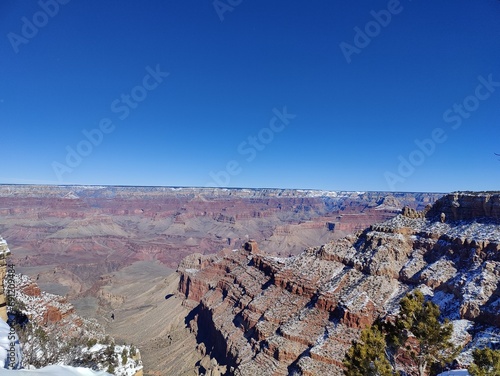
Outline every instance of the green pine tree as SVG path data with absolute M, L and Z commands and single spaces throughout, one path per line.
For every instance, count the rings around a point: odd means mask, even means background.
M 377 323 L 362 331 L 360 340 L 354 344 L 347 353 L 344 362 L 345 369 L 344 373 L 348 376 L 380 376 L 393 375 L 396 369 L 404 369 L 407 374 L 417 374 L 421 376 L 436 374 L 457 355 L 458 351 L 450 341 L 453 328 L 452 324 L 447 320 L 443 323 L 439 322 L 440 312 L 439 307 L 431 302 L 426 302 L 423 294 L 418 290 L 412 294 L 408 294 L 400 301 L 400 311 L 394 323 Z M 398 358 L 402 355 L 412 358 L 413 362 L 402 364 Z
M 473 376 L 500 376 L 500 351 L 496 350 L 492 350 L 488 348 L 482 349 L 475 349 L 473 353 L 473 357 L 474 361 L 469 368 L 469 373 Z
M 384 336 L 377 326 L 374 325 L 363 330 L 359 341 L 355 343 L 348 351 L 345 358 L 344 363 L 345 368 L 344 372 L 346 376 L 389 376 L 393 375 L 392 368 L 386 356 L 385 352 L 386 344 Z
M 418 375 L 422 376 L 426 375 L 433 369 L 435 374 L 441 369 L 457 355 L 458 351 L 450 341 L 453 330 L 453 325 L 447 319 L 442 324 L 439 319 L 440 315 L 440 310 L 437 305 L 429 301 L 426 302 L 424 296 L 421 291 L 417 290 L 413 293 L 408 294 L 400 301 L 400 312 L 393 326 L 389 325 L 388 332 L 388 342 L 394 355 L 401 346 L 406 347 L 414 361 L 416 366 Z M 407 346 L 408 340 L 413 336 L 416 341 L 416 346 Z
M 107 372 L 113 375 L 115 372 L 115 368 L 113 364 L 110 364 L 107 369 Z

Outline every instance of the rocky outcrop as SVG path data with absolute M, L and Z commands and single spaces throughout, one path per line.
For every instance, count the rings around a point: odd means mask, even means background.
M 243 375 L 316 375 L 321 374 L 342 375 L 342 360 L 352 341 L 358 338 L 360 331 L 379 317 L 389 317 L 397 311 L 399 299 L 409 291 L 419 287 L 429 299 L 440 305 L 443 315 L 455 320 L 468 320 L 470 327 L 463 337 L 474 342 L 478 328 L 500 331 L 500 226 L 496 219 L 495 205 L 485 209 L 485 202 L 498 202 L 499 195 L 465 195 L 456 199 L 443 198 L 443 202 L 460 203 L 455 212 L 441 203 L 421 213 L 408 210 L 392 219 L 340 240 L 306 250 L 298 256 L 283 258 L 274 257 L 258 251 L 254 243 L 246 243 L 238 250 L 221 252 L 212 256 L 192 255 L 179 264 L 180 281 L 179 290 L 195 308 L 190 315 L 191 326 L 208 351 L 222 364 L 227 366 L 228 374 Z M 443 222 L 439 213 L 445 213 L 447 219 Z M 489 220 L 478 222 L 476 215 Z
M 40 325 L 57 324 L 61 326 L 68 325 L 68 332 L 73 332 L 82 326 L 82 319 L 76 315 L 73 305 L 68 302 L 66 298 L 53 294 L 48 293 L 41 291 L 38 285 L 26 275 L 16 274 L 12 276 L 14 294 L 13 297 L 24 305 L 29 319 L 36 322 Z
M 428 215 L 432 219 L 444 213 L 448 220 L 456 221 L 459 220 L 495 220 L 500 221 L 500 196 L 498 192 L 476 193 L 464 193 L 458 192 L 453 194 L 445 195 L 437 201 Z
M 28 355 L 24 358 L 26 367 L 35 362 L 39 365 L 48 365 L 42 350 L 35 351 L 34 347 L 39 346 L 35 338 L 42 330 L 44 333 L 43 337 L 59 345 L 58 363 L 76 366 L 90 366 L 103 370 L 107 369 L 111 351 L 107 347 L 106 342 L 115 342 L 105 332 L 104 327 L 95 320 L 82 317 L 77 314 L 72 304 L 64 297 L 42 291 L 36 282 L 26 275 L 13 273 L 9 277 L 15 305 L 8 307 L 11 314 L 21 320 L 26 318 L 38 327 L 34 335 L 21 335 L 23 351 Z M 116 369 L 118 374 L 124 374 L 138 376 L 143 376 L 141 356 L 139 350 L 135 349 L 135 355 L 131 355 L 131 345 L 116 345 L 114 351 L 113 358 L 118 359 Z M 123 352 L 129 354 L 128 359 L 124 361 L 122 357 Z M 95 346 L 87 342 L 90 340 L 94 341 Z M 74 358 L 77 353 L 79 357 Z
M 10 249 L 9 249 L 6 241 L 0 236 L 0 317 L 3 321 L 7 322 L 7 303 L 6 294 L 4 288 L 4 283 L 5 277 L 7 273 L 7 258 L 10 254 Z
M 425 209 L 420 211 L 413 208 L 407 206 L 403 207 L 402 211 L 402 215 L 406 217 L 415 219 L 416 218 L 425 218 L 425 217 L 430 209 L 432 208 L 429 204 Z

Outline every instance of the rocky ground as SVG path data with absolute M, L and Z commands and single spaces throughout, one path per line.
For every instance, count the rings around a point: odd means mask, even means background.
M 369 325 L 378 317 L 390 316 L 396 312 L 399 300 L 409 291 L 417 288 L 441 307 L 443 315 L 452 319 L 455 325 L 455 337 L 465 348 L 458 360 L 465 364 L 470 361 L 470 350 L 480 343 L 498 343 L 500 329 L 500 194 L 457 194 L 444 197 L 428 211 L 420 212 L 405 208 L 404 214 L 340 240 L 308 249 L 298 256 L 288 257 L 271 256 L 262 252 L 256 242 L 248 242 L 240 249 L 223 251 L 215 255 L 194 254 L 185 258 L 179 266 L 181 281 L 179 289 L 194 308 L 190 324 L 197 337 L 220 363 L 227 366 L 231 374 L 242 375 L 342 375 L 341 362 L 352 341 L 358 338 L 361 329 Z
M 66 298 L 46 292 L 40 289 L 36 282 L 26 275 L 15 273 L 13 267 L 9 266 L 4 293 L 8 298 L 9 304 L 8 308 L 11 318 L 10 322 L 11 326 L 15 324 L 24 325 L 29 322 L 31 326 L 26 326 L 24 330 L 16 327 L 22 347 L 22 364 L 23 368 L 37 367 L 38 368 L 54 364 L 60 364 L 106 371 L 110 364 L 114 365 L 114 376 L 143 376 L 143 368 L 140 353 L 135 346 L 115 343 L 114 339 L 105 332 L 104 327 L 95 320 L 78 315 L 73 306 Z M 124 352 L 128 355 L 126 359 L 121 356 Z M 110 346 L 113 342 L 112 351 Z

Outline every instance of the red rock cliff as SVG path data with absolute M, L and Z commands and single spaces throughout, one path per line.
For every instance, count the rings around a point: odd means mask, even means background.
M 458 199 L 458 210 L 443 222 L 439 219 L 431 220 L 410 211 L 355 235 L 315 248 L 308 249 L 298 256 L 286 258 L 276 258 L 257 252 L 254 244 L 247 244 L 237 251 L 224 251 L 212 256 L 192 255 L 180 264 L 178 271 L 182 277 L 179 288 L 186 298 L 198 304 L 193 311 L 191 324 L 199 338 L 219 361 L 229 365 L 231 374 L 242 375 L 285 375 L 293 373 L 305 375 L 342 375 L 342 360 L 352 341 L 357 338 L 361 330 L 376 319 L 394 313 L 403 294 L 417 287 L 421 288 L 427 296 L 441 306 L 443 313 L 452 319 L 468 319 L 474 325 L 500 327 L 500 226 L 496 219 L 495 209 L 484 209 L 484 202 L 498 202 L 499 195 L 484 196 L 478 195 L 471 201 L 465 196 Z M 454 212 L 443 203 L 456 201 L 446 197 L 440 205 L 429 212 Z M 476 215 L 483 217 L 489 213 L 489 221 L 476 221 Z

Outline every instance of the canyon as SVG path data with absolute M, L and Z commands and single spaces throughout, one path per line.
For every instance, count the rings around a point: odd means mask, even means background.
M 298 256 L 305 249 L 322 245 L 396 216 L 405 206 L 419 211 L 431 205 L 443 195 L 438 193 L 334 192 L 308 190 L 141 187 L 77 186 L 2 186 L 0 190 L 0 233 L 7 240 L 12 251 L 11 259 L 17 270 L 35 280 L 41 290 L 65 297 L 79 315 L 96 319 L 110 335 L 123 343 L 135 343 L 141 351 L 145 375 L 193 374 L 196 363 L 207 369 L 214 360 L 207 348 L 188 332 L 184 320 L 192 308 L 175 294 L 178 282 L 175 271 L 182 260 L 194 254 L 205 256 L 239 249 L 254 238 L 269 257 L 286 258 Z M 180 354 L 187 359 L 179 363 Z M 167 294 L 174 294 L 173 298 L 165 299 Z M 160 322 L 164 330 L 156 330 Z M 116 320 L 110 319 L 113 312 Z
M 8 242 L 13 252 L 13 262 L 30 276 L 37 277 L 38 283 L 47 289 L 73 299 L 96 294 L 103 282 L 100 277 L 141 261 L 156 261 L 174 270 L 185 256 L 196 252 L 204 254 L 216 252 L 226 247 L 238 248 L 248 239 L 255 239 L 269 252 L 278 256 L 297 254 L 307 247 L 319 245 L 392 217 L 405 205 L 421 210 L 443 194 L 365 192 L 334 192 L 276 189 L 171 188 L 155 187 L 39 186 L 4 186 L 0 187 L 0 233 Z
M 31 277 L 19 282 L 28 296 L 44 295 L 43 290 L 63 296 L 57 299 L 62 308 L 41 308 L 44 320 L 59 322 L 77 314 L 93 318 L 119 342 L 136 344 L 141 352 L 145 375 L 341 375 L 344 354 L 363 329 L 378 318 L 390 319 L 397 311 L 399 300 L 409 291 L 420 289 L 454 324 L 454 341 L 465 346 L 457 361 L 464 366 L 471 362 L 471 349 L 486 344 L 500 348 L 500 195 L 494 192 L 449 194 L 275 190 L 132 187 L 102 187 L 0 186 L 0 232 L 8 242 L 12 252 L 9 257 L 19 271 Z
M 250 240 L 238 249 L 225 249 L 214 255 L 192 254 L 179 264 L 179 291 L 185 300 L 184 305 L 190 308 L 189 325 L 206 351 L 231 375 L 343 375 L 342 361 L 347 350 L 359 336 L 362 329 L 372 324 L 376 318 L 389 319 L 397 313 L 399 300 L 408 292 L 418 289 L 441 309 L 442 316 L 450 319 L 454 325 L 453 342 L 465 347 L 457 359 L 464 367 L 471 362 L 471 349 L 485 345 L 500 348 L 500 193 L 457 193 L 444 196 L 432 206 L 420 211 L 405 207 L 399 215 L 358 232 L 320 246 L 308 248 L 298 255 L 283 258 L 268 254 L 256 241 Z
M 17 273 L 15 265 L 10 262 L 9 257 L 11 253 L 6 241 L 0 237 L 0 246 L 2 285 L 0 289 L 0 301 L 2 301 L 0 323 L 1 330 L 0 353 L 0 370 L 5 368 L 17 370 L 22 369 L 38 370 L 42 373 L 62 372 L 66 374 L 97 374 L 90 370 L 107 370 L 111 367 L 115 376 L 143 376 L 140 352 L 132 345 L 115 345 L 114 339 L 105 333 L 103 326 L 95 320 L 79 316 L 75 311 L 74 306 L 63 297 L 42 291 L 34 280 L 25 275 Z M 52 366 L 57 363 L 66 366 L 49 369 L 43 366 Z

